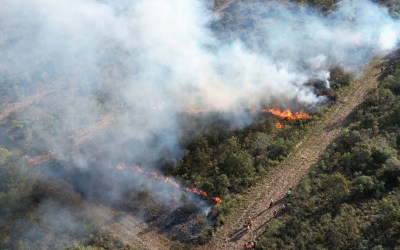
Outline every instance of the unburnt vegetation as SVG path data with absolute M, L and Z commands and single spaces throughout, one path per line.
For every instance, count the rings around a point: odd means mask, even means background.
M 264 249 L 299 248 L 305 249 L 316 248 L 354 249 L 394 249 L 400 246 L 399 224 L 400 216 L 399 204 L 400 200 L 399 119 L 400 91 L 400 62 L 396 60 L 388 63 L 380 78 L 381 82 L 379 87 L 369 94 L 362 106 L 354 115 L 353 120 L 340 138 L 335 141 L 324 154 L 318 163 L 298 187 L 284 214 L 278 218 L 271 221 L 258 248 Z

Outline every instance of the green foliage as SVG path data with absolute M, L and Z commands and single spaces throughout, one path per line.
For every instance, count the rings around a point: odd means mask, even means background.
M 240 195 L 229 195 L 229 194 L 224 196 L 224 199 L 222 203 L 215 206 L 214 209 L 219 215 L 217 218 L 216 223 L 217 226 L 220 226 L 224 224 L 225 219 L 225 215 L 231 213 L 233 208 L 237 207 L 237 204 L 242 200 L 242 196 Z
M 228 194 L 229 192 L 229 187 L 231 186 L 230 181 L 226 174 L 222 174 L 218 176 L 215 181 L 215 191 L 220 194 L 223 195 Z
M 350 83 L 352 77 L 351 77 L 350 73 L 346 72 L 339 68 L 335 68 L 331 70 L 330 75 L 330 79 L 331 87 L 336 90 L 342 88 L 340 87 L 348 86 Z M 330 5 L 330 3 L 326 3 L 324 8 L 325 8 L 329 9 L 328 5 Z M 329 1 L 332 2 L 334 1 Z
M 248 187 L 257 180 L 260 173 L 265 173 L 269 167 L 274 166 L 286 156 L 290 149 L 302 135 L 306 128 L 307 121 L 302 122 L 294 121 L 284 121 L 284 128 L 280 130 L 275 128 L 274 124 L 280 120 L 267 113 L 253 126 L 241 131 L 228 132 L 217 129 L 210 128 L 209 132 L 199 136 L 185 138 L 182 140 L 187 151 L 185 156 L 181 162 L 177 161 L 173 164 L 170 164 L 171 168 L 166 168 L 167 174 L 177 175 L 196 185 L 204 188 L 208 192 L 215 195 L 220 195 L 229 192 L 237 193 Z
M 253 185 L 272 167 L 276 165 L 283 160 L 295 143 L 300 139 L 307 128 L 308 121 L 280 121 L 285 124 L 283 129 L 277 129 L 274 125 L 280 120 L 269 114 L 264 114 L 257 123 L 246 129 L 239 131 L 230 132 L 220 128 L 210 128 L 209 132 L 202 135 L 184 138 L 182 142 L 187 151 L 182 161 L 174 160 L 168 167 L 167 162 L 164 168 L 167 174 L 178 176 L 188 182 L 186 185 L 198 187 L 206 191 L 209 195 L 214 196 L 222 197 L 223 203 L 215 207 L 215 212 L 218 213 L 217 221 L 217 225 L 223 224 L 224 219 L 224 215 L 229 213 L 237 204 L 237 195 Z

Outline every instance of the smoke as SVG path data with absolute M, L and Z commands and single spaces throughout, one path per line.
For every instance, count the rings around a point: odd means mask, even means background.
M 236 36 L 228 42 L 219 40 L 210 28 L 210 24 L 217 21 L 215 15 L 200 1 L 163 1 L 159 0 L 139 1 L 53 1 L 38 0 L 34 1 L 8 1 L 1 14 L 3 35 L 1 48 L 4 55 L 1 74 L 8 79 L 11 74 L 13 82 L 50 82 L 60 77 L 69 86 L 74 85 L 82 92 L 94 92 L 105 86 L 124 103 L 135 109 L 132 115 L 141 117 L 142 123 L 147 124 L 149 134 L 158 129 L 157 123 L 168 121 L 169 130 L 176 130 L 175 115 L 187 111 L 189 106 L 212 111 L 231 111 L 270 103 L 272 99 L 281 99 L 282 104 L 294 100 L 303 105 L 315 104 L 322 101 L 303 85 L 309 77 L 324 77 L 328 68 L 335 65 L 346 67 L 358 67 L 376 53 L 392 48 L 396 45 L 399 33 L 398 24 L 388 15 L 387 10 L 367 1 L 343 1 L 335 12 L 325 17 L 314 9 L 273 3 L 256 8 L 248 3 L 238 7 L 240 14 L 252 6 L 255 18 L 245 29 L 244 36 Z M 167 117 L 152 114 L 144 115 L 142 111 L 152 105 L 161 105 Z M 83 112 L 92 113 L 96 103 L 88 103 L 80 106 Z M 140 132 L 145 138 L 147 133 Z
M 314 9 L 275 2 L 243 1 L 232 5 L 222 17 L 212 12 L 203 1 L 194 0 L 3 0 L 0 16 L 0 83 L 9 95 L 22 100 L 47 88 L 54 88 L 55 92 L 35 102 L 35 106 L 29 107 L 17 113 L 17 120 L 30 130 L 25 139 L 15 143 L 32 153 L 52 150 L 58 158 L 73 166 L 90 173 L 101 180 L 109 178 L 109 165 L 126 162 L 156 169 L 158 160 L 165 155 L 183 156 L 178 143 L 182 135 L 181 116 L 193 109 L 219 113 L 235 129 L 251 124 L 252 119 L 246 110 L 263 106 L 292 105 L 299 107 L 314 106 L 324 102 L 324 98 L 315 95 L 312 88 L 305 84 L 309 79 L 318 78 L 329 84 L 329 69 L 337 66 L 357 71 L 372 57 L 395 47 L 400 36 L 399 21 L 391 18 L 387 10 L 369 1 L 342 1 L 334 12 L 325 15 Z M 109 113 L 113 113 L 110 130 L 92 130 L 100 136 L 95 141 L 92 151 L 75 151 L 71 154 L 70 138 L 75 135 L 88 136 L 92 131 L 85 131 Z M 107 196 L 120 198 L 124 186 L 132 182 L 131 178 L 122 179 L 110 186 Z M 81 177 L 75 184 L 90 194 L 95 192 L 96 185 Z M 46 178 L 63 175 L 52 168 L 48 168 Z M 162 188 L 151 182 L 135 183 L 156 190 Z M 166 192 L 156 191 L 161 196 L 167 196 Z
M 19 221 L 18 224 L 24 225 L 24 228 L 20 228 L 22 234 L 21 238 L 25 239 L 26 244 L 18 247 L 25 247 L 29 248 L 33 246 L 36 249 L 45 248 L 64 249 L 72 244 L 70 243 L 79 241 L 86 230 L 81 219 L 86 218 L 81 214 L 82 211 L 58 204 L 54 202 L 45 201 L 34 211 L 34 215 L 41 219 L 37 221 Z

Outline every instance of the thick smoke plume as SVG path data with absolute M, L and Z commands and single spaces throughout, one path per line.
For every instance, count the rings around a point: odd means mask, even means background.
M 62 125 L 71 131 L 80 129 L 76 116 L 96 120 L 94 114 L 101 112 L 97 100 L 91 99 L 75 105 L 75 96 L 95 94 L 101 91 L 130 110 L 122 124 L 124 137 L 136 138 L 140 150 L 131 148 L 129 153 L 142 155 L 150 150 L 156 159 L 159 150 L 175 147 L 179 132 L 176 116 L 193 108 L 199 108 L 209 111 L 236 112 L 261 105 L 270 105 L 295 102 L 303 106 L 316 104 L 322 101 L 304 83 L 311 77 L 327 78 L 327 68 L 337 66 L 357 68 L 375 54 L 394 47 L 399 37 L 399 23 L 388 15 L 387 10 L 367 1 L 342 1 L 335 12 L 325 16 L 311 8 L 290 6 L 277 3 L 259 3 L 260 8 L 253 8 L 255 21 L 239 24 L 246 32 L 241 37 L 239 29 L 228 39 L 219 39 L 209 27 L 219 18 L 200 0 L 178 0 L 168 1 L 158 0 L 106 1 L 84 0 L 52 0 L 16 1 L 6 0 L 1 11 L 1 48 L 2 60 L 0 71 L 3 82 L 13 82 L 16 95 L 29 95 L 39 90 L 42 84 L 60 84 L 73 92 L 47 104 L 58 107 L 63 114 Z M 234 115 L 233 123 L 241 126 L 250 122 L 245 115 Z M 161 136 L 160 146 L 148 145 L 154 136 Z M 236 7 L 243 13 L 253 4 Z M 150 112 L 151 107 L 158 107 L 160 112 Z
M 244 1 L 229 8 L 240 14 L 252 11 L 253 20 L 230 21 L 233 28 L 221 25 L 219 13 L 214 13 L 202 0 L 3 0 L 0 10 L 0 78 L 2 105 L 34 95 L 50 88 L 55 90 L 34 103 L 39 107 L 18 112 L 16 117 L 26 123 L 31 132 L 29 148 L 31 154 L 52 150 L 57 157 L 95 175 L 97 180 L 109 179 L 109 168 L 112 164 L 125 163 L 155 168 L 158 160 L 167 153 L 180 157 L 179 139 L 182 135 L 179 117 L 193 109 L 219 113 L 237 129 L 252 123 L 248 110 L 252 108 L 281 106 L 294 104 L 304 107 L 317 105 L 323 102 L 306 83 L 309 79 L 319 78 L 327 81 L 330 68 L 337 66 L 356 71 L 375 55 L 394 48 L 398 42 L 400 29 L 399 22 L 390 17 L 386 9 L 366 0 L 342 1 L 333 12 L 325 15 L 312 8 L 280 4 L 276 2 Z M 97 149 L 107 161 L 102 168 L 96 164 L 96 153 L 84 151 L 75 152 L 71 158 L 71 140 L 77 144 L 76 135 L 86 136 L 96 132 L 96 128 L 86 129 L 105 117 L 112 132 L 97 141 Z M 104 193 L 118 200 L 125 186 L 133 181 L 129 178 L 121 178 Z M 72 180 L 89 196 L 95 192 L 96 184 L 86 180 Z M 134 185 L 157 189 L 157 185 L 149 181 L 143 181 Z M 50 167 L 46 178 L 63 175 Z M 157 191 L 161 196 L 165 196 L 164 191 Z

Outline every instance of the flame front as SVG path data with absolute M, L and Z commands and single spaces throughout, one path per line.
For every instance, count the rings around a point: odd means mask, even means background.
M 277 109 L 270 109 L 267 111 L 278 117 L 282 119 L 292 120 L 303 119 L 311 119 L 312 117 L 312 116 L 308 114 L 301 111 L 293 114 L 289 109 L 287 109 L 283 111 L 281 111 Z
M 207 198 L 209 197 L 205 191 L 195 188 L 182 187 L 175 181 L 168 177 L 159 174 L 154 171 L 148 172 L 144 170 L 137 165 L 136 165 L 132 167 L 127 167 L 123 164 L 118 164 L 115 168 L 120 171 L 129 170 L 134 171 L 141 174 L 145 174 L 153 178 L 153 179 L 160 180 L 171 185 L 172 186 L 178 189 L 180 189 L 186 192 L 190 192 L 196 195 L 201 196 Z M 211 199 L 217 203 L 222 203 L 222 200 L 218 197 L 211 197 Z

